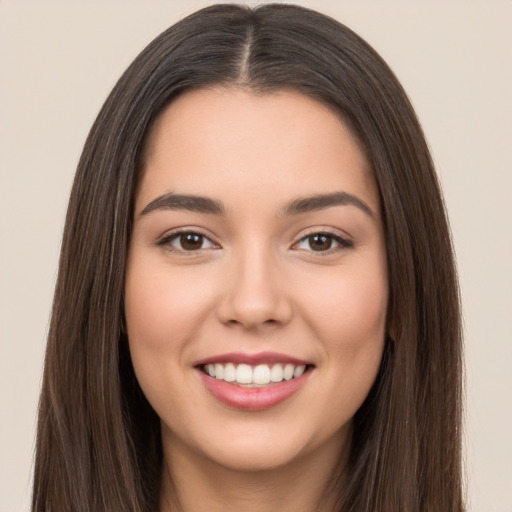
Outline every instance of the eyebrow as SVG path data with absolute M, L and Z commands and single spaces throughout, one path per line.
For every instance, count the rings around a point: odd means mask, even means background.
M 171 192 L 158 197 L 146 205 L 140 215 L 142 216 L 161 209 L 168 210 L 186 210 L 201 213 L 220 215 L 225 215 L 225 208 L 221 202 L 210 198 L 200 196 L 177 194 Z
M 367 204 L 357 197 L 346 192 L 335 192 L 327 194 L 320 194 L 298 198 L 287 204 L 279 214 L 279 216 L 291 216 L 325 209 L 335 206 L 355 206 L 374 219 L 375 214 Z M 146 215 L 157 210 L 184 210 L 207 214 L 222 215 L 226 215 L 226 209 L 222 202 L 207 197 L 181 194 L 176 194 L 171 192 L 160 196 L 156 198 L 146 205 L 140 214 L 141 216 Z
M 280 214 L 284 216 L 296 215 L 313 211 L 321 210 L 335 206 L 355 206 L 374 219 L 375 214 L 367 204 L 356 196 L 346 192 L 333 192 L 335 193 L 313 195 L 308 197 L 298 198 L 290 202 Z

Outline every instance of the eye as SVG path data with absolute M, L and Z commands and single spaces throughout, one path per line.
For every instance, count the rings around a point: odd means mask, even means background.
M 178 252 L 192 252 L 210 248 L 217 247 L 210 239 L 201 233 L 190 231 L 183 231 L 179 232 L 176 232 L 165 237 L 157 243 L 159 245 L 167 248 L 170 250 Z
M 348 248 L 353 246 L 352 242 L 332 233 L 324 232 L 316 232 L 318 233 L 313 233 L 301 239 L 293 248 L 317 252 L 332 252 Z

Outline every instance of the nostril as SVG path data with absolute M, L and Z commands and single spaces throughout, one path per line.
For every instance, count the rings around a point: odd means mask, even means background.
M 278 326 L 282 323 L 278 320 L 272 318 L 260 321 L 256 319 L 245 319 L 242 318 L 238 319 L 231 319 L 223 323 L 226 324 L 224 325 L 235 327 L 239 326 L 249 330 L 257 329 L 263 327 L 271 327 Z

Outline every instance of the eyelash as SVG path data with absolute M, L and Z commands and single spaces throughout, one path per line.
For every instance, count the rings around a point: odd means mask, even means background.
M 322 236 L 330 240 L 332 246 L 332 242 L 339 244 L 334 247 L 330 247 L 324 251 L 316 251 L 313 249 L 304 249 L 310 252 L 320 256 L 325 256 L 340 252 L 349 249 L 353 247 L 353 242 L 334 233 L 326 230 L 321 231 L 313 231 L 309 233 L 304 236 L 297 242 L 292 246 L 295 247 L 311 238 L 315 236 Z M 295 250 L 301 250 L 300 248 Z
M 195 249 L 176 248 L 171 243 L 179 239 L 184 235 L 200 237 L 201 247 L 206 240 L 211 244 L 211 247 L 218 247 L 218 245 L 207 236 L 199 231 L 184 229 L 165 236 L 157 242 L 158 246 L 175 253 L 186 255 L 194 255 L 199 251 L 207 248 L 203 247 Z M 322 236 L 333 242 L 337 244 L 334 248 L 330 247 L 325 250 L 316 251 L 313 249 L 307 249 L 297 248 L 293 250 L 305 250 L 320 256 L 324 256 L 339 252 L 353 247 L 353 242 L 342 237 L 337 234 L 325 230 L 323 231 L 313 231 L 305 235 L 297 242 L 293 244 L 292 248 L 296 247 L 300 244 L 315 236 Z
M 175 253 L 187 255 L 193 255 L 205 247 L 201 247 L 197 249 L 188 249 L 174 247 L 172 244 L 173 241 L 178 240 L 185 235 L 190 235 L 200 237 L 203 246 L 204 241 L 208 241 L 212 246 L 218 246 L 209 237 L 202 233 L 198 231 L 187 229 L 182 229 L 184 230 L 177 231 L 165 236 L 157 242 L 157 245 Z

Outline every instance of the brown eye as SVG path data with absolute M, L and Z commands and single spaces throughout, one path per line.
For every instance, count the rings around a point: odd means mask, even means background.
M 182 249 L 188 251 L 192 251 L 197 250 L 202 248 L 204 238 L 202 235 L 195 233 L 184 233 L 179 236 L 179 241 Z
M 313 233 L 301 239 L 293 248 L 304 250 L 321 253 L 323 252 L 330 253 L 349 248 L 354 246 L 352 242 L 341 237 L 327 232 L 316 232 L 318 233 Z
M 332 237 L 325 234 L 318 233 L 320 234 L 315 234 L 308 237 L 307 238 L 310 248 L 314 251 L 324 251 L 329 250 L 332 246 L 333 241 Z
M 217 247 L 208 237 L 200 233 L 192 231 L 185 231 L 181 232 L 175 233 L 165 237 L 158 243 L 158 245 L 174 252 L 178 253 L 199 251 L 205 249 L 209 249 Z

